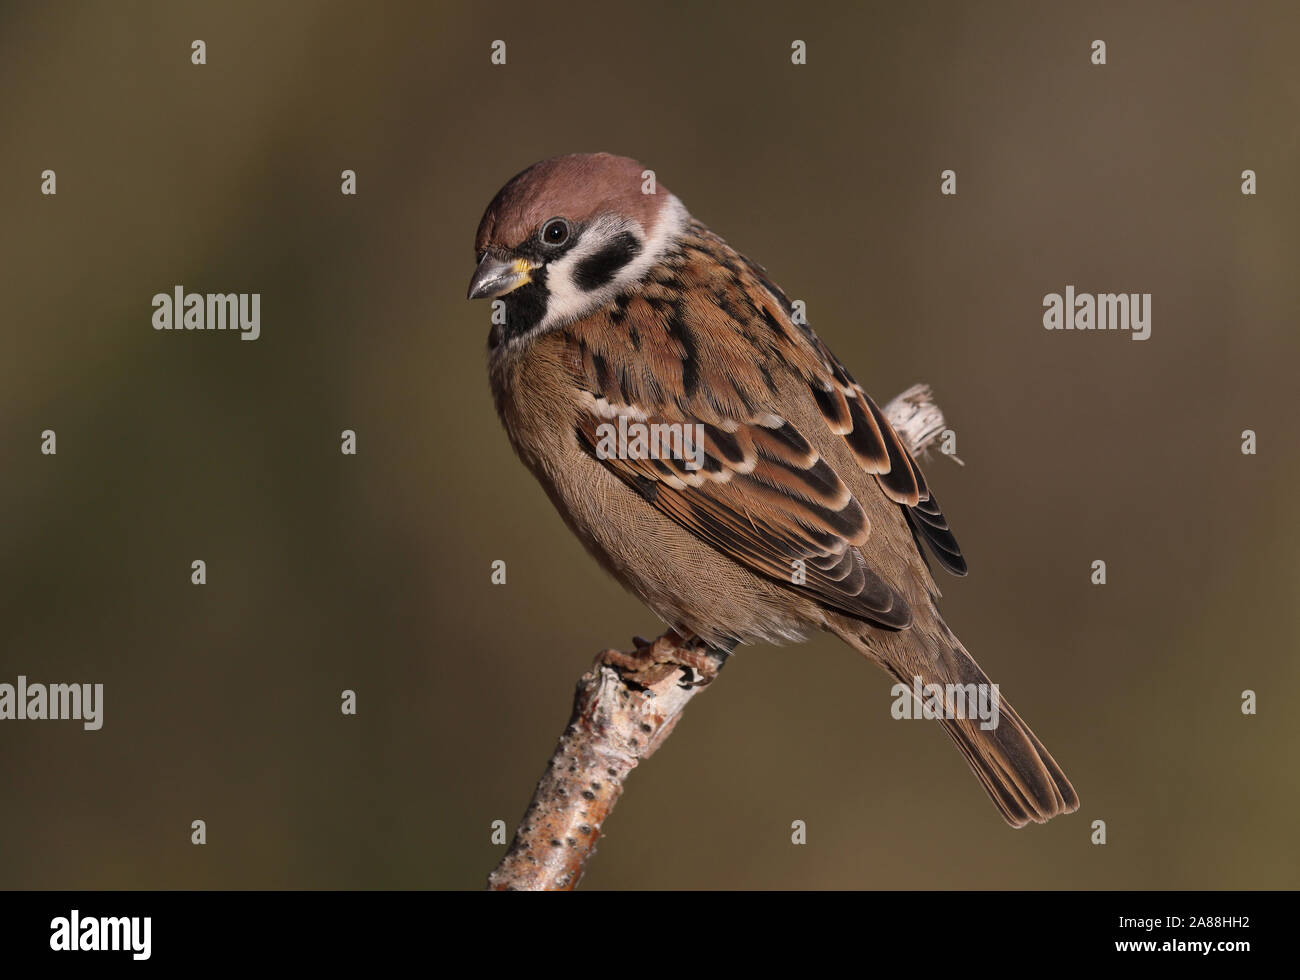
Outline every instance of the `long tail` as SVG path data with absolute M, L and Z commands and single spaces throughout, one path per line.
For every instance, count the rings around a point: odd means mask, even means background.
M 1018 829 L 1030 822 L 1043 823 L 1057 815 L 1075 811 L 1080 806 L 1077 794 L 1056 761 L 1009 703 L 998 695 L 998 722 L 995 728 L 983 729 L 979 717 L 953 718 L 945 710 L 942 723 L 1008 824 Z M 888 655 L 898 642 L 914 642 L 922 638 L 910 630 L 867 637 L 840 635 L 884 667 L 912 691 L 915 677 L 919 677 L 921 685 L 939 684 L 949 691 L 948 685 L 960 685 L 969 692 L 969 685 L 977 685 L 976 691 L 991 691 L 989 679 L 955 636 L 940 623 L 943 639 L 935 644 L 936 652 L 918 666 L 916 654 L 904 657 Z M 953 699 L 945 697 L 945 706 L 954 709 Z M 895 642 L 881 643 L 886 636 Z

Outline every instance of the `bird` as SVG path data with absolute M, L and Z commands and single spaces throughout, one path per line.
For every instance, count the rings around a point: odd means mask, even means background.
M 930 705 L 1007 823 L 1017 828 L 1078 809 L 1078 795 L 1051 754 L 1001 695 L 994 727 L 956 709 L 955 691 L 998 690 L 942 619 L 931 562 L 960 577 L 967 562 L 917 462 L 882 412 L 766 272 L 699 221 L 640 162 L 608 152 L 559 156 L 536 163 L 509 180 L 490 201 L 477 228 L 468 298 L 494 300 L 487 369 L 498 416 L 518 457 L 539 481 L 566 524 L 600 565 L 680 635 L 725 658 L 740 644 L 796 642 L 828 630 L 912 690 L 946 692 Z M 635 428 L 665 434 L 657 454 L 652 439 L 609 441 L 610 434 Z

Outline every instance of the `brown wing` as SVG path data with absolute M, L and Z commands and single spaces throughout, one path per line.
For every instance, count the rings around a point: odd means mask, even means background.
M 837 474 L 790 423 L 774 415 L 723 425 L 680 413 L 648 415 L 634 405 L 619 404 L 602 394 L 589 392 L 576 430 L 580 444 L 656 507 L 716 549 L 766 577 L 813 596 L 823 605 L 894 629 L 910 625 L 910 612 L 902 597 L 869 568 L 857 546 L 865 542 L 871 529 L 866 515 Z
M 638 292 L 620 298 L 608 312 L 573 325 L 564 332 L 574 380 L 583 393 L 576 431 L 580 444 L 657 508 L 716 549 L 759 574 L 811 596 L 825 606 L 893 629 L 909 626 L 912 614 L 903 597 L 870 567 L 861 549 L 872 531 L 866 511 L 815 445 L 828 437 L 804 431 L 778 413 L 793 371 L 820 410 L 822 423 L 845 440 L 858 464 L 875 478 L 883 494 L 903 506 L 915 534 L 930 541 L 944 566 L 960 565 L 960 553 L 914 461 L 880 411 L 809 329 L 794 325 L 787 300 L 754 267 L 697 224 L 680 255 L 656 269 Z M 617 441 L 620 424 L 628 433 L 680 434 L 686 456 L 695 448 L 684 437 L 697 432 L 702 440 L 698 470 L 664 452 Z
M 822 370 L 805 376 L 828 427 L 845 437 L 863 469 L 875 475 L 882 490 L 901 506 L 914 534 L 925 541 L 934 557 L 950 572 L 961 577 L 967 573 L 967 565 L 956 540 L 915 459 L 874 402 L 808 325 L 798 325 L 799 332 L 818 355 Z M 796 327 L 791 302 L 758 265 L 738 255 L 742 265 L 779 309 L 778 321 L 788 330 Z M 760 315 L 773 315 L 759 300 Z

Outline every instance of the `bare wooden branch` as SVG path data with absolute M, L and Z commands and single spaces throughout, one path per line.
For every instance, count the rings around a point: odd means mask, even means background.
M 717 675 L 726 657 L 670 630 L 652 643 L 634 638 L 635 652 L 604 651 L 578 682 L 572 715 L 507 852 L 488 880 L 494 890 L 571 890 L 576 887 L 600 837 L 601 830 L 622 793 L 626 777 L 641 761 L 650 757 L 674 729 L 687 704 Z M 914 454 L 922 453 L 945 429 L 944 419 L 927 386 L 918 383 L 885 405 L 885 415 Z

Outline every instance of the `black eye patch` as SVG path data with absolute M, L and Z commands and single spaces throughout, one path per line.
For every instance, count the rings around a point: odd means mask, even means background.
M 625 231 L 615 236 L 599 250 L 578 263 L 574 272 L 574 282 L 585 291 L 592 291 L 600 288 L 612 281 L 618 272 L 635 258 L 641 252 L 641 245 L 634 235 Z

